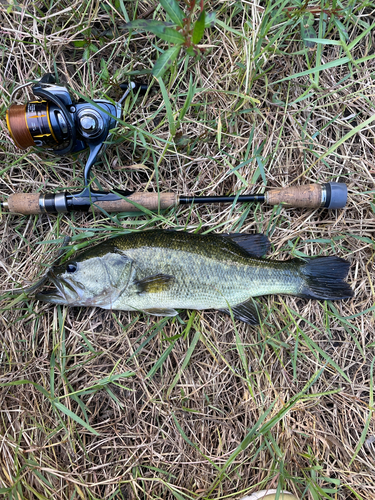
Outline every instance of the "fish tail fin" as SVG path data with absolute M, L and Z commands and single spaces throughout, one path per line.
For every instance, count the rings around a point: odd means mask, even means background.
M 349 285 L 344 281 L 347 276 L 350 266 L 350 262 L 338 257 L 330 256 L 326 257 L 308 258 L 301 262 L 299 272 L 303 280 L 303 286 L 298 296 L 310 299 L 331 300 L 341 300 L 349 298 L 353 296 L 353 291 Z

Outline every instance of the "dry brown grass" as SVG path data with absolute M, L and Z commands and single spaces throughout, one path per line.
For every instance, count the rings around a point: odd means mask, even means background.
M 212 206 L 174 209 L 162 215 L 112 218 L 79 214 L 31 217 L 2 214 L 0 268 L 3 294 L 36 281 L 57 254 L 56 237 L 105 236 L 118 229 L 165 227 L 223 231 L 268 232 L 274 246 L 272 256 L 282 258 L 299 253 L 343 256 L 352 262 L 349 280 L 356 294 L 353 300 L 330 304 L 277 296 L 260 300 L 265 320 L 261 329 L 233 323 L 222 314 L 182 312 L 179 319 L 165 320 L 122 312 L 111 313 L 96 309 L 60 308 L 9 295 L 2 301 L 0 323 L 0 490 L 10 498 L 106 499 L 113 498 L 207 499 L 240 498 L 242 494 L 279 484 L 307 499 L 375 499 L 375 430 L 373 414 L 374 288 L 374 173 L 374 125 L 364 127 L 336 148 L 339 139 L 374 114 L 375 59 L 338 66 L 312 75 L 316 80 L 306 98 L 294 103 L 312 83 L 309 75 L 274 83 L 316 66 L 314 50 L 307 55 L 300 40 L 298 17 L 275 19 L 262 2 L 210 2 L 210 7 L 232 31 L 219 25 L 205 35 L 206 54 L 201 60 L 181 65 L 165 79 L 174 112 L 184 104 L 190 75 L 198 87 L 192 104 L 179 129 L 189 141 L 183 148 L 173 144 L 157 82 L 146 99 L 137 101 L 125 119 L 133 128 L 121 126 L 102 163 L 94 169 L 102 188 L 150 189 L 171 190 L 187 195 L 255 192 L 263 188 L 262 172 L 269 188 L 309 182 L 342 181 L 349 185 L 348 207 L 341 211 L 274 209 L 264 206 Z M 132 18 L 136 3 L 57 2 L 50 7 L 28 0 L 11 9 L 1 1 L 2 109 L 0 192 L 3 198 L 14 192 L 52 191 L 80 185 L 85 156 L 60 158 L 34 151 L 21 152 L 13 146 L 5 125 L 5 113 L 13 87 L 54 71 L 74 89 L 94 97 L 119 95 L 102 77 L 100 59 L 106 59 L 110 73 L 125 81 L 128 71 L 149 69 L 156 58 L 155 38 L 147 34 L 130 36 L 114 29 L 124 23 L 123 7 Z M 352 42 L 374 21 L 373 3 L 357 2 L 351 16 L 341 16 Z M 350 52 L 354 60 L 374 54 L 374 36 L 371 30 Z M 83 50 L 71 46 L 89 28 L 98 51 L 83 62 Z M 325 45 L 321 55 L 321 64 L 346 56 L 338 45 Z M 55 406 L 59 401 L 98 432 L 97 436 Z M 100 379 L 128 372 L 135 373 L 130 377 L 95 385 Z M 100 43 L 99 35 L 111 29 L 116 36 Z M 152 1 L 138 4 L 138 14 L 148 12 Z M 339 40 L 337 29 L 332 28 L 324 38 Z M 125 168 L 135 164 L 145 164 L 145 170 Z M 223 124 L 218 146 L 218 118 Z M 140 130 L 150 133 L 142 143 Z M 162 9 L 150 14 L 161 19 Z M 273 21 L 264 33 L 266 20 Z

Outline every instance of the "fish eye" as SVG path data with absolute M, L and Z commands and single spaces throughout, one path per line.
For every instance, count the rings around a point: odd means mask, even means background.
M 66 270 L 69 273 L 74 273 L 77 269 L 77 264 L 74 262 L 72 262 L 68 264 Z

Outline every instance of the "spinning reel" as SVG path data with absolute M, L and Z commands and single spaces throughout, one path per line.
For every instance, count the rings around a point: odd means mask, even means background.
M 88 148 L 89 154 L 84 170 L 84 190 L 74 194 L 39 195 L 39 209 L 37 213 L 44 212 L 64 212 L 75 209 L 88 209 L 91 204 L 99 201 L 118 199 L 110 193 L 95 191 L 90 188 L 90 172 L 93 165 L 106 146 L 105 142 L 110 136 L 110 130 L 116 126 L 117 120 L 121 118 L 122 103 L 131 90 L 145 94 L 147 85 L 133 83 L 119 85 L 125 92 L 121 100 L 114 104 L 110 101 L 101 99 L 90 102 L 74 102 L 66 87 L 55 83 L 55 77 L 48 72 L 37 83 L 32 86 L 32 93 L 41 99 L 30 101 L 23 105 L 13 104 L 7 109 L 6 116 L 7 125 L 12 138 L 16 145 L 23 150 L 33 146 L 41 147 L 58 155 L 66 155 L 72 153 L 78 153 Z M 17 87 L 12 94 L 11 101 L 19 89 L 32 84 L 28 83 Z M 132 193 L 125 191 L 116 191 L 123 196 L 127 196 Z

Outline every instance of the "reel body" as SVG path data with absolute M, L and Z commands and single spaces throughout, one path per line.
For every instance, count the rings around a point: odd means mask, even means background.
M 79 152 L 93 145 L 97 146 L 99 142 L 103 143 L 108 138 L 110 130 L 116 126 L 116 119 L 121 118 L 121 105 L 104 100 L 95 100 L 91 103 L 85 102 L 74 102 L 65 86 L 55 84 L 55 80 L 52 74 L 46 74 L 39 82 L 32 87 L 33 94 L 42 100 L 31 101 L 23 105 L 12 104 L 8 109 L 6 115 L 8 129 L 16 145 L 23 150 L 31 146 L 36 146 L 51 150 L 56 154 L 61 155 Z

